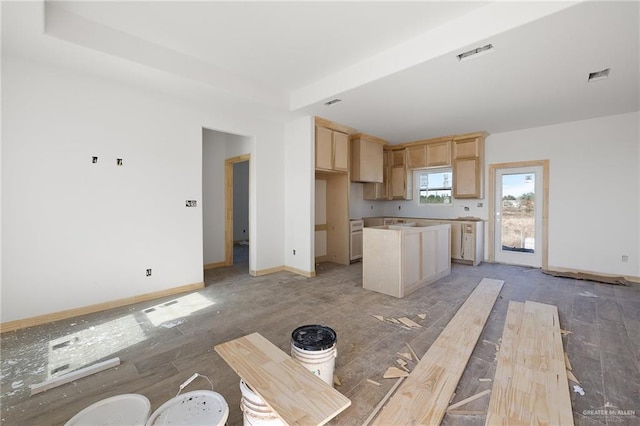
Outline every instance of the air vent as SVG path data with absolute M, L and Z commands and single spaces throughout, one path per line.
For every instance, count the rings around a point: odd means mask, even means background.
M 469 51 L 456 55 L 461 63 L 470 59 L 476 58 L 492 51 L 493 47 L 494 48 L 492 44 L 487 44 L 487 45 L 473 49 Z
M 610 68 L 608 68 L 603 70 L 589 73 L 588 80 L 588 82 L 590 82 L 605 79 L 609 76 Z
M 341 99 L 335 98 L 335 99 L 328 101 L 323 104 L 326 106 L 330 106 L 334 104 L 338 103 L 342 101 Z

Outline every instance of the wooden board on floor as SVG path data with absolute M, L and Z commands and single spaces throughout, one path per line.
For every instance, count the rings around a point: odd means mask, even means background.
M 519 302 L 510 302 L 506 319 L 486 421 L 486 425 L 501 424 L 550 424 L 573 425 L 573 418 L 557 309 L 555 306 L 526 301 L 524 304 Z
M 375 421 L 376 425 L 417 424 L 439 424 L 444 416 L 456 387 L 504 282 L 485 278 L 478 285 L 439 336 Z
M 256 394 L 288 425 L 322 425 L 344 410 L 351 404 L 350 400 L 327 384 L 258 333 L 255 333 L 215 346 L 215 350 Z

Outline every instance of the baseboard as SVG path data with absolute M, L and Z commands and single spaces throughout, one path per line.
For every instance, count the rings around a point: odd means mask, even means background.
M 286 266 L 285 269 L 286 271 L 294 273 L 311 278 L 316 276 L 316 274 L 315 270 L 313 271 L 306 271 L 299 269 L 291 267 Z
M 621 277 L 627 281 L 631 282 L 635 284 L 640 284 L 640 277 L 634 276 L 629 276 L 614 274 L 603 273 L 585 270 L 566 268 L 562 267 L 550 266 L 546 269 L 553 272 L 562 272 L 598 276 L 610 278 Z
M 206 264 L 203 267 L 204 270 L 212 269 L 220 267 L 226 266 L 226 262 L 222 261 L 223 262 L 218 262 Z
M 282 271 L 286 271 L 305 276 L 306 277 L 315 277 L 316 275 L 315 271 L 306 271 L 299 269 L 282 265 L 275 267 L 257 271 L 253 270 L 250 271 L 250 275 L 255 276 L 261 276 L 270 274 Z
M 82 315 L 93 313 L 146 301 L 200 289 L 204 288 L 204 281 L 198 283 L 190 284 L 159 291 L 106 302 L 83 307 L 70 309 L 34 317 L 0 323 L 0 333 L 12 331 L 75 317 Z

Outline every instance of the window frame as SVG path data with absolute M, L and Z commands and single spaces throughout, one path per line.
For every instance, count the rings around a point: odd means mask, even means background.
M 450 166 L 440 166 L 438 167 L 433 167 L 414 170 L 413 176 L 415 184 L 414 187 L 414 199 L 418 206 L 425 206 L 448 207 L 453 206 L 454 197 L 453 196 L 453 168 Z M 451 178 L 449 187 L 445 187 L 429 188 L 427 185 L 427 192 L 436 190 L 449 191 L 450 195 L 450 203 L 433 203 L 421 202 L 421 198 L 420 194 L 421 190 L 420 185 L 420 179 L 421 175 L 435 173 L 447 173 L 447 172 L 451 174 Z

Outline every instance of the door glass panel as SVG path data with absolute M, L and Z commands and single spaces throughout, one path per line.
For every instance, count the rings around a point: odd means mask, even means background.
M 501 209 L 502 215 L 501 222 L 501 247 L 502 251 L 529 253 L 535 253 L 536 248 L 535 221 L 535 173 L 502 174 L 502 202 Z

